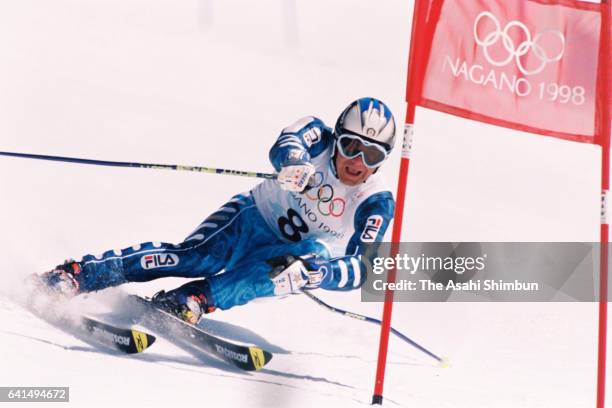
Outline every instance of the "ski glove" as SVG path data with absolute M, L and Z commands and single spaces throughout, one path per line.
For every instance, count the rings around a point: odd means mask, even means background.
M 267 263 L 271 266 L 271 270 L 269 273 L 269 277 L 274 287 L 274 295 L 278 296 L 285 295 L 292 293 L 296 293 L 307 284 L 306 269 L 301 258 L 288 255 L 284 256 L 279 256 L 268 260 Z
M 313 257 L 309 259 L 305 260 L 305 264 L 306 270 L 305 278 L 307 282 L 303 288 L 310 289 L 314 289 L 319 288 L 323 280 L 327 274 L 330 269 L 329 262 L 325 259 Z
M 272 267 L 269 276 L 274 286 L 274 295 L 285 295 L 291 293 L 297 293 L 301 288 L 310 289 L 314 289 L 318 288 L 325 274 L 325 268 L 324 261 L 315 261 L 315 258 L 302 258 L 289 255 L 272 258 L 266 262 Z
M 277 178 L 277 180 L 283 190 L 294 192 L 301 192 L 306 188 L 311 177 L 315 172 L 314 166 L 308 161 L 298 157 L 289 157 L 282 166 Z

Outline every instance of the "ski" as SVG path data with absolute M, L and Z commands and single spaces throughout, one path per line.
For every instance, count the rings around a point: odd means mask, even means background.
M 112 325 L 80 314 L 68 313 L 68 307 L 65 303 L 66 299 L 49 290 L 40 280 L 40 276 L 32 275 L 26 279 L 26 287 L 31 293 L 32 302 L 27 304 L 19 303 L 37 317 L 58 328 L 68 332 L 85 341 L 90 340 L 95 343 L 129 354 L 134 354 L 142 352 L 152 345 L 156 340 L 155 336 L 145 332 L 131 328 L 124 328 Z
M 110 347 L 128 354 L 133 354 L 142 352 L 152 345 L 156 339 L 153 335 L 131 328 L 122 328 L 98 321 L 88 317 L 81 316 L 79 319 L 79 325 L 83 330 L 91 335 L 93 339 Z
M 212 355 L 234 366 L 247 371 L 257 371 L 264 367 L 272 358 L 272 354 L 258 347 L 238 344 L 218 337 L 187 323 L 167 312 L 156 307 L 147 299 L 134 295 L 129 295 L 130 300 L 142 308 L 140 324 L 151 329 L 158 334 L 172 339 L 178 335 L 188 340 L 189 344 L 200 350 Z

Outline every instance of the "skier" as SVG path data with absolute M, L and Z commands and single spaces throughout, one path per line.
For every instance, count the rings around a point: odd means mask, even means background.
M 164 277 L 204 278 L 191 281 L 173 290 L 159 292 L 153 298 L 154 303 L 192 324 L 197 323 L 203 314 L 244 304 L 258 297 L 290 294 L 303 289 L 351 290 L 362 286 L 366 276 L 363 256 L 370 244 L 381 241 L 393 216 L 394 198 L 375 173 L 391 152 L 395 138 L 395 123 L 392 113 L 385 104 L 377 99 L 366 97 L 353 102 L 340 115 L 333 130 L 316 117 L 306 117 L 284 129 L 270 151 L 269 158 L 278 173 L 277 180 L 265 180 L 248 192 L 236 195 L 206 219 L 180 244 L 148 242 L 121 250 L 110 250 L 100 256 L 86 255 L 79 261 L 70 260 L 39 276 L 45 287 L 64 296 L 72 296 L 130 282 L 142 282 Z

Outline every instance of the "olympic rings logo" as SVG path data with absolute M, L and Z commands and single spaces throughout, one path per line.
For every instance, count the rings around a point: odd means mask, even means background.
M 473 33 L 476 44 L 482 47 L 485 58 L 491 65 L 499 67 L 507 65 L 514 59 L 520 72 L 527 76 L 537 74 L 543 71 L 547 64 L 561 60 L 565 50 L 565 37 L 560 31 L 548 29 L 538 33 L 532 38 L 531 34 L 526 25 L 519 21 L 515 20 L 508 22 L 502 30 L 499 20 L 491 13 L 487 11 L 483 11 L 476 17 L 473 27 Z M 545 34 L 551 34 L 559 38 L 561 47 L 559 52 L 555 55 L 549 55 L 539 42 Z M 501 38 L 503 46 L 509 55 L 504 59 L 498 61 L 490 56 L 489 48 L 498 42 Z M 541 63 L 535 69 L 529 70 L 525 67 L 520 59 L 531 50 Z M 479 38 L 478 29 L 479 23 L 485 18 L 490 19 L 495 26 L 495 30 L 487 34 L 484 38 Z M 509 34 L 509 30 L 515 27 L 523 32 L 526 39 L 516 47 Z
M 346 203 L 344 199 L 339 197 L 334 197 L 334 188 L 329 184 L 323 184 L 323 176 L 322 172 L 316 172 L 313 177 L 315 182 L 311 189 L 308 190 L 304 195 L 309 199 L 313 201 L 317 201 L 317 209 L 322 216 L 329 216 L 338 217 L 342 216 L 345 210 Z

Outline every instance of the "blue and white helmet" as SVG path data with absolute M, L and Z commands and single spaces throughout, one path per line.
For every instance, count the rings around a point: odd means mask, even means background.
M 365 97 L 352 102 L 340 115 L 336 123 L 334 131 L 334 135 L 336 139 L 342 135 L 347 133 L 358 135 L 367 141 L 381 145 L 389 154 L 393 148 L 395 141 L 395 136 L 396 130 L 395 121 L 390 109 L 381 101 L 377 99 L 369 97 Z

